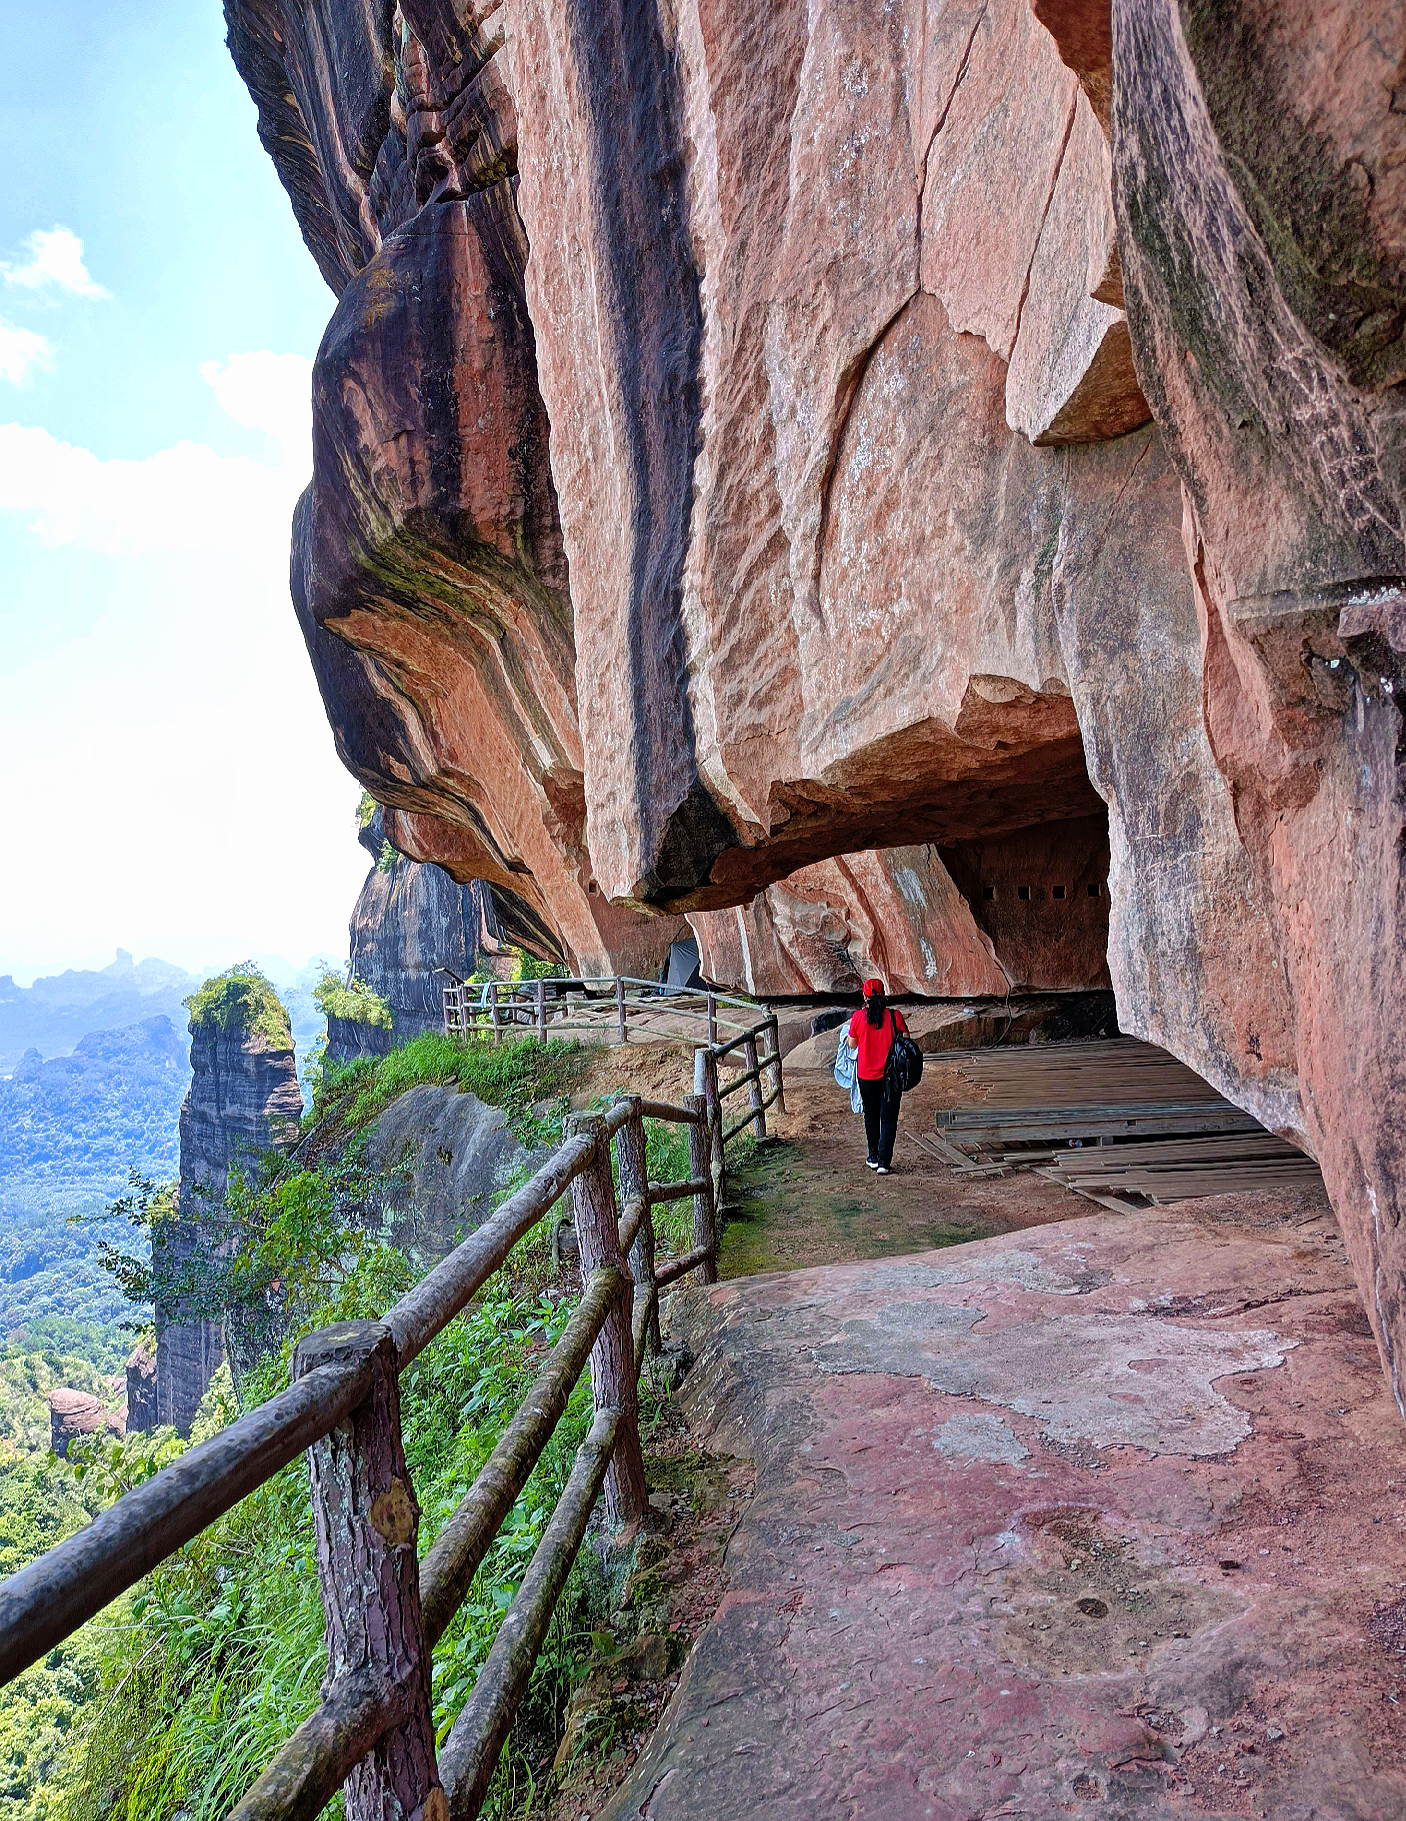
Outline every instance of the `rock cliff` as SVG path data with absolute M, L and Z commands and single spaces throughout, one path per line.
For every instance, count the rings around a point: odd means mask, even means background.
M 294 522 L 294 598 L 343 755 L 388 809 L 397 849 L 519 893 L 576 961 L 638 971 L 658 928 L 642 910 L 688 911 L 720 973 L 847 978 L 877 911 L 898 965 L 954 982 L 1088 985 L 1102 937 L 1123 1028 L 1163 1043 L 1323 1163 L 1398 1401 L 1406 1339 L 1401 733 L 1406 577 L 1401 525 L 1406 427 L 1406 83 L 1397 3 L 1113 0 L 407 0 L 374 10 L 334 0 L 227 0 L 231 46 L 310 247 L 339 299 L 314 371 L 314 479 Z
M 290 1147 L 297 1137 L 302 1106 L 289 1019 L 268 982 L 251 969 L 236 969 L 207 982 L 192 999 L 190 1023 L 192 1080 L 180 1113 L 180 1171 L 175 1220 L 165 1240 L 166 1264 L 175 1273 L 201 1248 L 216 1243 L 209 1229 L 235 1168 L 252 1175 L 264 1153 Z M 165 1300 L 158 1294 L 156 1306 L 156 1421 L 186 1433 L 213 1375 L 225 1357 L 223 1325 L 193 1312 L 182 1299 Z
M 394 1021 L 389 1029 L 329 1015 L 327 1054 L 338 1062 L 359 1054 L 378 1054 L 416 1034 L 441 1027 L 444 969 L 464 980 L 475 971 L 481 953 L 495 953 L 511 944 L 545 959 L 561 958 L 552 932 L 526 902 L 513 893 L 476 879 L 461 886 L 441 867 L 412 860 L 394 850 L 387 841 L 382 810 L 377 806 L 358 837 L 374 859 L 350 919 L 350 973 L 388 1003 Z

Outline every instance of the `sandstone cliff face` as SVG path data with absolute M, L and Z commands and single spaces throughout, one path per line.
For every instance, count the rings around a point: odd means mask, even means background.
M 264 1153 L 289 1147 L 296 1139 L 303 1106 L 290 1030 L 276 1036 L 236 1021 L 223 1027 L 196 1014 L 190 1021 L 192 1080 L 180 1113 L 180 1173 L 177 1200 L 178 1220 L 166 1244 L 173 1269 L 212 1239 L 202 1228 L 202 1216 L 220 1207 L 234 1168 L 252 1175 Z M 187 1433 L 204 1394 L 225 1356 L 223 1324 L 193 1315 L 189 1309 L 156 1300 L 156 1421 Z
M 1038 830 L 943 848 L 906 846 L 839 857 L 801 869 L 734 910 L 694 913 L 689 919 L 698 937 L 702 970 L 709 980 L 738 984 L 760 994 L 857 993 L 864 978 L 877 974 L 895 991 L 955 998 L 1054 988 L 1064 990 L 1108 987 L 1107 821 L 1097 816 L 1047 824 Z
M 772 986 L 876 960 L 870 915 L 911 871 L 925 908 L 882 927 L 906 982 L 926 940 L 957 990 L 994 990 L 994 978 L 1085 985 L 1097 932 L 1075 887 L 1108 828 L 1107 960 L 1124 1028 L 1157 1039 L 1323 1162 L 1399 1397 L 1406 1245 L 1399 1235 L 1403 1095 L 1401 801 L 1403 252 L 1401 25 L 1394 6 L 1067 0 L 680 0 L 402 0 L 388 14 L 325 0 L 227 0 L 232 45 L 308 240 L 340 298 L 316 367 L 314 480 L 295 525 L 295 597 L 343 753 L 392 812 L 397 847 L 521 893 L 576 959 L 603 953 L 639 972 L 640 904 L 690 912 L 718 968 Z

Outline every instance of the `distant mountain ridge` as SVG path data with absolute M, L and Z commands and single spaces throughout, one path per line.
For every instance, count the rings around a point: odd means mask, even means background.
M 201 977 L 154 957 L 135 963 L 129 950 L 117 949 L 115 962 L 100 970 L 73 970 L 36 979 L 29 988 L 17 986 L 12 975 L 0 975 L 0 1075 L 10 1072 L 31 1047 L 49 1058 L 69 1054 L 89 1034 L 123 1029 L 162 1015 L 178 1030 L 184 1030 L 188 1017 L 183 1001 L 200 986 Z

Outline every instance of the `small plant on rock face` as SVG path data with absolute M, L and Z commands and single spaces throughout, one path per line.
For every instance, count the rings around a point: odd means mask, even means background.
M 377 802 L 370 792 L 363 790 L 357 807 L 357 826 L 359 830 L 364 830 L 371 822 L 378 806 Z
M 515 951 L 514 960 L 513 979 L 517 981 L 533 981 L 566 978 L 566 970 L 560 961 L 540 959 L 519 948 Z
M 345 981 L 333 970 L 328 969 L 313 990 L 314 1001 L 324 1016 L 390 1029 L 393 1025 L 393 1015 L 388 1001 L 354 976 Z

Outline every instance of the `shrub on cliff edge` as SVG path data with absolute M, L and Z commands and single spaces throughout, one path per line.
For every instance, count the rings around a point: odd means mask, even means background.
M 274 1047 L 293 1048 L 290 1018 L 270 981 L 251 960 L 236 965 L 206 980 L 197 991 L 183 1002 L 191 1012 L 191 1029 L 242 1031 L 257 1034 Z
M 393 1018 L 390 1006 L 384 998 L 354 976 L 345 982 L 335 970 L 328 969 L 313 990 L 314 1001 L 325 1017 L 333 1017 L 388 1029 L 392 1028 Z

